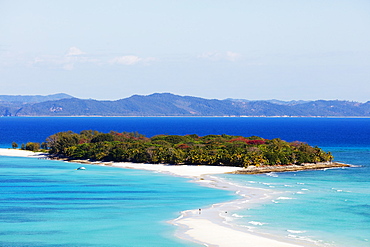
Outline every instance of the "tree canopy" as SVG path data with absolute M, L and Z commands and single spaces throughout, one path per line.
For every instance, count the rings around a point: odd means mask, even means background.
M 305 143 L 299 142 L 287 142 L 277 138 L 269 140 L 256 136 L 249 137 L 225 135 L 209 135 L 201 137 L 195 134 L 182 136 L 178 135 L 159 135 L 149 138 L 136 132 L 132 133 L 125 132 L 121 133 L 112 131 L 109 133 L 103 133 L 91 130 L 84 130 L 78 134 L 70 131 L 57 133 L 47 138 L 46 143 L 50 153 L 55 155 L 67 157 L 74 159 L 89 159 L 103 161 L 109 161 L 143 163 L 158 163 L 177 164 L 200 165 L 211 165 L 234 166 L 246 167 L 252 165 L 258 166 L 269 165 L 283 165 L 324 162 L 331 161 L 333 157 L 330 152 L 326 152 L 317 147 L 313 147 Z

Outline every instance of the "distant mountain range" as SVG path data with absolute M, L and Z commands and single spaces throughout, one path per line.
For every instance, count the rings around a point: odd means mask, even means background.
M 49 95 L 46 96 L 38 95 L 24 95 L 26 96 L 18 95 L 0 95 L 0 104 L 13 103 L 22 103 L 20 104 L 27 103 L 38 103 L 48 101 L 59 100 L 61 99 L 74 98 L 74 97 L 67 94 L 61 93 L 57 94 Z
M 284 101 L 274 99 L 270 100 L 263 100 L 267 102 L 276 104 L 281 105 L 293 105 L 307 103 L 310 101 L 296 100 L 288 101 Z M 230 98 L 226 100 L 229 100 L 237 102 L 251 102 L 251 100 L 241 99 L 232 99 Z
M 0 95 L 0 116 L 289 116 L 312 117 L 370 117 L 370 102 L 363 103 L 346 101 L 332 100 L 302 101 L 288 101 L 290 102 L 276 100 L 256 101 L 252 101 L 240 99 L 230 99 L 222 100 L 198 98 L 200 97 L 182 96 L 167 93 L 157 93 L 146 96 L 137 95 L 114 101 L 101 101 L 89 99 L 81 99 L 65 94 L 57 94 L 45 96 L 18 96 Z

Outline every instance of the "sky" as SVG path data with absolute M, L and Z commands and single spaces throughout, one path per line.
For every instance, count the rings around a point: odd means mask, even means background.
M 66 93 L 79 98 L 90 98 L 102 100 L 116 100 L 136 94 L 143 95 L 166 92 L 212 99 L 224 99 L 229 98 L 255 100 L 277 99 L 282 100 L 346 100 L 363 102 L 370 101 L 370 0 L 125 0 L 106 0 L 102 1 L 86 0 L 22 0 L 0 0 L 0 95 L 45 95 L 59 93 Z

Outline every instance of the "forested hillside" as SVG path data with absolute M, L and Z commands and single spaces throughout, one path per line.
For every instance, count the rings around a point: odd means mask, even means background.
M 3 101 L 0 105 L 0 116 L 275 116 L 340 117 L 344 116 L 359 117 L 370 117 L 370 102 L 362 103 L 336 100 L 330 101 L 322 100 L 305 102 L 303 101 L 295 101 L 285 102 L 273 100 L 271 101 L 258 101 L 238 100 L 226 99 L 228 100 L 206 99 L 197 97 L 185 96 L 180 96 L 168 93 L 158 93 L 146 96 L 135 95 L 128 98 L 112 101 L 101 101 L 89 99 L 78 99 L 71 96 L 56 100 L 48 100 L 40 102 L 17 102 Z

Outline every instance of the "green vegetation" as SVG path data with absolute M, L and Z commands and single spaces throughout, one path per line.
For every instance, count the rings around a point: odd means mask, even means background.
M 248 137 L 224 135 L 209 135 L 201 137 L 195 134 L 182 136 L 178 135 L 158 135 L 151 138 L 148 138 L 138 133 L 117 132 L 103 133 L 91 130 L 85 130 L 78 134 L 70 131 L 57 133 L 47 138 L 46 143 L 42 145 L 47 146 L 51 154 L 61 157 L 66 157 L 74 159 L 88 159 L 106 161 L 145 163 L 155 163 L 201 165 L 211 165 L 234 166 L 246 167 L 252 165 L 260 166 L 267 165 L 282 165 L 323 162 L 330 161 L 334 158 L 328 151 L 328 153 L 317 147 L 312 147 L 305 143 L 299 142 L 295 142 L 289 143 L 280 139 L 267 140 L 256 136 Z M 27 142 L 26 148 L 29 146 Z
M 33 151 L 35 152 L 40 150 L 40 144 L 37 142 L 29 142 L 25 144 L 22 143 L 21 146 L 21 150 L 26 150 Z M 13 144 L 17 144 L 13 142 L 12 147 L 17 149 L 18 145 L 15 145 Z

